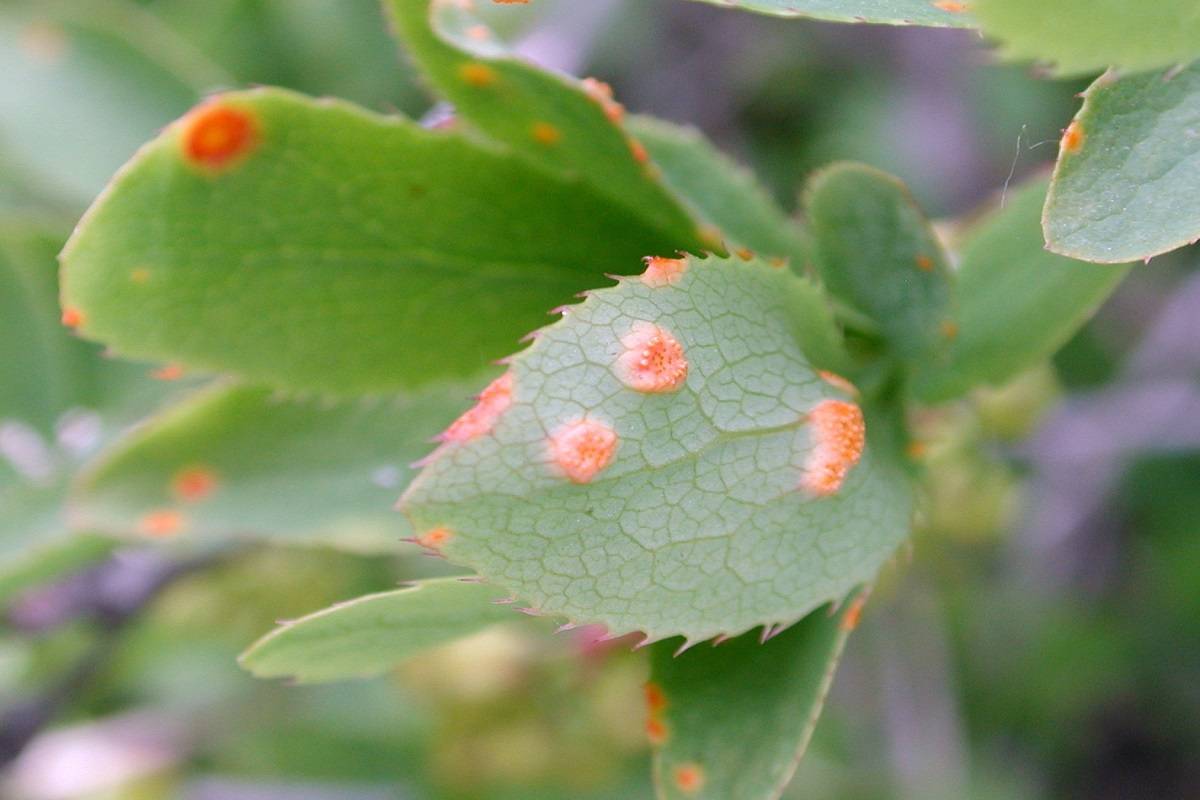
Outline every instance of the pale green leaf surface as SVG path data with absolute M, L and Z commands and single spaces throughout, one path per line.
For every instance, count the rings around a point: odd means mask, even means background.
M 646 148 L 656 166 L 663 171 L 663 181 L 690 205 L 698 217 L 721 231 L 730 248 L 750 248 L 759 255 L 788 258 L 795 269 L 804 269 L 808 259 L 808 246 L 800 224 L 788 218 L 748 170 L 735 163 L 709 143 L 698 130 L 643 116 L 633 116 L 627 122 L 627 128 Z
M 424 580 L 409 588 L 359 597 L 282 625 L 250 647 L 239 659 L 243 667 L 260 678 L 290 678 L 301 684 L 378 676 L 425 649 L 465 637 L 491 625 L 518 619 L 511 606 L 492 603 L 505 594 L 494 586 L 450 577 Z
M 467 441 L 447 442 L 409 489 L 401 505 L 419 532 L 443 526 L 453 534 L 441 549 L 450 561 L 467 565 L 546 613 L 606 625 L 613 633 L 644 631 L 651 640 L 680 633 L 693 640 L 744 631 L 753 626 L 794 620 L 872 577 L 908 532 L 909 498 L 905 478 L 870 445 L 837 493 L 819 498 L 800 488 L 804 466 L 815 444 L 806 416 L 820 401 L 846 397 L 819 376 L 804 353 L 805 326 L 796 323 L 804 279 L 761 262 L 694 257 L 676 284 L 653 287 L 636 278 L 592 293 L 512 361 L 513 400 L 490 432 Z M 623 341 L 635 324 L 659 325 L 680 343 L 690 364 L 685 383 L 674 393 L 646 394 L 631 390 L 616 374 Z M 580 418 L 607 424 L 619 438 L 614 460 L 589 483 L 571 483 L 550 458 L 547 436 Z
M 791 628 L 762 643 L 753 632 L 713 647 L 696 647 L 676 656 L 670 641 L 654 646 L 651 679 L 666 705 L 650 715 L 664 726 L 665 740 L 655 749 L 654 768 L 657 796 L 663 800 L 775 800 L 789 782 L 811 738 L 851 625 L 847 616 L 858 613 L 855 601 L 848 601 L 837 613 L 826 607 L 817 609 Z M 683 791 L 677 781 L 691 770 L 703 778 L 697 791 Z
M 509 54 L 493 33 L 480 40 L 469 33 L 487 29 L 464 4 L 413 0 L 387 0 L 400 38 L 407 51 L 440 93 L 455 104 L 455 112 L 485 133 L 542 166 L 572 176 L 654 226 L 670 239 L 673 248 L 695 251 L 703 247 L 695 222 L 681 203 L 656 178 L 650 166 L 635 159 L 629 138 L 619 123 L 609 120 L 601 103 L 570 76 L 550 73 Z M 463 69 L 484 67 L 493 78 L 484 86 L 464 78 Z
M 1005 206 L 990 213 L 967 237 L 961 255 L 958 291 L 959 306 L 958 333 L 944 363 L 934 364 L 917 379 L 917 394 L 926 400 L 945 400 L 979 384 L 999 384 L 1053 354 L 1079 329 L 1122 280 L 1130 266 L 1083 263 L 1048 252 L 1042 245 L 1040 215 L 1046 188 L 1046 180 L 1036 180 L 1008 194 Z
M 237 385 L 219 385 L 202 391 L 155 417 L 109 448 L 81 478 L 71 499 L 71 521 L 78 528 L 120 535 L 137 535 L 145 515 L 166 509 L 181 513 L 184 525 L 180 535 L 188 540 L 262 538 L 291 542 L 318 541 L 358 549 L 387 550 L 412 532 L 393 504 L 415 471 L 409 465 L 428 451 L 428 438 L 449 424 L 472 392 L 464 386 L 433 387 L 409 396 L 335 402 L 277 398 L 267 389 Z M 180 492 L 180 480 L 192 475 L 210 478 L 209 492 Z
M 89 202 L 134 149 L 193 103 L 202 91 L 227 83 L 227 78 L 136 4 L 116 2 L 37 2 L 6 3 L 0 10 L 0 132 L 0 147 L 35 181 L 57 196 L 79 205 Z
M 858 23 L 877 23 L 897 25 L 915 25 L 945 27 L 971 27 L 974 23 L 971 15 L 963 10 L 951 11 L 940 7 L 932 0 L 702 0 L 726 8 L 734 8 L 771 15 L 787 17 L 806 17 L 828 21 Z
M 814 176 L 806 190 L 806 203 L 819 273 L 831 294 L 875 320 L 890 345 L 902 359 L 913 361 L 923 360 L 947 347 L 946 324 L 953 316 L 953 289 L 947 259 L 927 219 L 899 179 L 865 165 L 847 163 L 831 166 Z
M 251 114 L 259 126 L 259 143 L 242 161 L 215 175 L 193 168 L 182 158 L 181 124 L 171 126 L 127 165 L 88 213 L 63 253 L 64 302 L 84 312 L 82 331 L 126 356 L 175 361 L 196 369 L 221 371 L 273 385 L 345 394 L 405 389 L 445 377 L 476 375 L 488 362 L 510 351 L 519 337 L 542 322 L 546 310 L 594 283 L 598 275 L 638 264 L 640 256 L 673 250 L 673 243 L 576 181 L 542 172 L 523 159 L 482 146 L 453 133 L 427 131 L 403 119 L 379 116 L 337 101 L 314 101 L 278 89 L 225 94 L 220 102 Z
M 1059 75 L 1076 75 L 1100 72 L 1110 66 L 1134 70 L 1166 67 L 1191 60 L 1200 54 L 1200 5 L 1193 0 L 1153 0 L 1147 3 L 1136 0 L 974 0 L 971 7 L 984 33 L 1000 42 L 1003 56 L 1017 60 L 1036 60 L 1051 64 Z
M 1119 78 L 1110 75 L 1100 78 L 1088 89 L 1083 106 L 1073 124 L 1082 137 L 1077 149 L 1061 151 L 1044 212 L 1044 235 L 1049 248 L 1057 253 L 1094 262 L 1113 263 L 1143 259 L 1177 248 L 1200 238 L 1200 96 L 1200 60 L 1177 74 L 1146 73 Z M 1200 3 L 1195 13 L 1200 20 Z

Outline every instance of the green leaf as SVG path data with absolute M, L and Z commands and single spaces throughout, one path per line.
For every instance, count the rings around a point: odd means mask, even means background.
M 808 261 L 808 246 L 799 223 L 789 219 L 750 173 L 713 147 L 698 130 L 643 116 L 629 118 L 627 129 L 644 145 L 655 165 L 663 171 L 663 181 L 692 207 L 696 216 L 722 232 L 730 247 L 746 247 L 763 256 L 789 258 L 796 269 L 802 269 Z
M 933 0 L 702 0 L 726 8 L 732 7 L 769 15 L 789 17 L 808 17 L 823 20 L 856 23 L 879 23 L 895 25 L 916 25 L 946 27 L 970 27 L 975 23 L 966 10 L 973 3 L 937 2 Z
M 802 758 L 819 716 L 846 639 L 858 616 L 864 595 L 860 595 L 836 612 L 825 608 L 814 611 L 797 624 L 762 643 L 751 633 L 713 647 L 698 647 L 677 656 L 667 642 L 656 646 L 652 654 L 652 682 L 647 688 L 648 730 L 656 744 L 654 767 L 657 796 L 662 799 L 707 798 L 714 800 L 771 800 L 780 796 Z
M 599 274 L 635 264 L 642 255 L 671 251 L 674 243 L 579 183 L 540 171 L 525 160 L 451 133 L 425 130 L 402 119 L 381 117 L 337 101 L 314 101 L 277 89 L 225 95 L 167 130 L 127 165 L 85 217 L 63 254 L 64 302 L 84 312 L 83 332 L 127 356 L 176 361 L 196 369 L 224 371 L 271 385 L 347 394 L 411 388 L 446 376 L 471 377 L 544 319 L 545 310 L 595 282 Z M 247 120 L 258 129 L 243 156 L 214 169 L 187 162 L 184 151 L 191 125 L 214 109 Z
M 1041 239 L 1040 214 L 1046 190 L 1046 180 L 1036 180 L 1008 194 L 1005 206 L 992 212 L 969 233 L 962 251 L 958 285 L 959 310 L 958 333 L 945 362 L 932 366 L 918 379 L 917 394 L 926 401 L 949 399 L 978 384 L 999 384 L 1053 354 L 1082 326 L 1125 276 L 1129 265 L 1102 265 L 1081 263 L 1046 251 Z
M 456 112 L 487 135 L 548 170 L 555 170 L 594 190 L 652 225 L 668 237 L 672 246 L 661 251 L 700 250 L 706 245 L 686 209 L 656 178 L 651 166 L 635 157 L 636 148 L 622 128 L 616 107 L 569 76 L 549 73 L 510 55 L 489 29 L 463 3 L 434 3 L 429 0 L 387 0 L 399 37 L 414 60 L 441 94 L 454 103 Z
M 289 677 L 298 683 L 311 683 L 377 676 L 423 650 L 470 635 L 492 624 L 518 619 L 510 606 L 493 603 L 505 593 L 493 586 L 452 577 L 424 580 L 409 588 L 363 596 L 284 624 L 255 643 L 240 656 L 241 665 L 259 678 Z
M 1151 3 L 1120 0 L 974 0 L 972 10 L 985 34 L 1000 41 L 1002 54 L 1011 60 L 1031 59 L 1051 63 L 1059 75 L 1077 75 L 1100 72 L 1110 66 L 1135 70 L 1165 67 L 1189 61 L 1200 54 L 1200 7 L 1192 0 L 1155 0 Z
M 333 403 L 274 397 L 269 389 L 236 385 L 217 385 L 158 415 L 112 446 L 81 478 L 70 503 L 75 527 L 123 536 L 152 532 L 154 520 L 172 520 L 188 540 L 264 537 L 292 542 L 316 540 L 353 548 L 384 550 L 412 531 L 392 506 L 414 471 L 409 465 L 428 450 L 428 437 L 452 421 L 454 410 L 471 392 L 462 386 L 432 388 L 410 396 Z
M 842 390 L 818 375 L 805 354 L 808 321 L 795 318 L 807 307 L 805 279 L 763 262 L 714 258 L 677 261 L 673 282 L 661 280 L 668 264 L 653 263 L 645 276 L 594 292 L 512 361 L 510 392 L 493 394 L 472 413 L 470 429 L 453 431 L 401 501 L 417 531 L 439 531 L 445 556 L 512 590 L 538 610 L 582 622 L 602 622 L 615 634 L 641 630 L 652 640 L 682 633 L 692 641 L 796 619 L 872 577 L 908 532 L 908 485 L 889 458 L 871 445 L 854 466 L 862 441 L 853 404 Z M 651 350 L 649 369 L 638 366 L 644 348 Z
M 813 177 L 806 191 L 806 205 L 814 239 L 817 267 L 828 290 L 848 305 L 874 319 L 890 345 L 903 360 L 920 361 L 946 348 L 952 329 L 946 327 L 952 317 L 952 285 L 946 256 L 927 219 L 899 180 L 867 166 L 847 163 L 831 166 Z
M 134 149 L 189 106 L 208 88 L 229 83 L 227 77 L 147 12 L 130 2 L 60 2 L 40 1 L 6 3 L 0 11 L 0 95 L 0 145 L 19 167 L 57 196 L 82 205 L 90 200 Z
M 113 540 L 104 537 L 87 535 L 68 535 L 40 539 L 31 546 L 18 549 L 0 558 L 0 603 L 7 603 L 14 595 L 54 579 L 67 573 L 82 569 L 108 555 L 114 547 Z
M 1200 235 L 1200 134 L 1200 61 L 1174 75 L 1140 74 L 1117 79 L 1111 74 L 1100 78 L 1088 89 L 1082 109 L 1066 132 L 1044 212 L 1044 231 L 1047 244 L 1052 251 L 1088 261 L 1114 263 L 1147 258 L 1195 241 Z

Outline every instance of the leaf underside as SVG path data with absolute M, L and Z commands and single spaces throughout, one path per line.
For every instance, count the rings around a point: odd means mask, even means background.
M 653 647 L 648 723 L 661 742 L 654 751 L 654 774 L 659 799 L 708 798 L 712 800 L 767 800 L 778 797 L 791 778 L 811 738 L 846 639 L 860 609 L 858 598 L 845 603 L 838 612 L 820 607 L 791 628 L 762 643 L 751 633 L 710 648 L 701 646 L 676 656 L 669 641 Z
M 1044 212 L 1044 234 L 1049 248 L 1057 253 L 1093 262 L 1116 263 L 1148 258 L 1177 248 L 1200 238 L 1200 68 L 1200 61 L 1176 74 L 1147 73 L 1118 78 L 1110 75 L 1099 78 L 1087 91 L 1083 106 L 1064 139 L 1076 137 L 1060 154 Z
M 512 590 L 537 610 L 581 622 L 603 622 L 613 634 L 643 630 L 650 640 L 678 634 L 697 640 L 797 619 L 872 577 L 908 532 L 908 487 L 893 465 L 870 445 L 837 493 L 819 498 L 800 488 L 801 472 L 815 445 L 808 415 L 822 400 L 848 400 L 845 394 L 818 376 L 804 350 L 808 332 L 792 318 L 815 287 L 791 273 L 759 261 L 687 258 L 687 269 L 674 284 L 653 286 L 637 278 L 592 293 L 512 360 L 512 402 L 489 432 L 466 441 L 446 442 L 401 500 L 417 531 L 450 531 L 442 550 L 447 557 Z M 678 391 L 648 394 L 633 390 L 619 377 L 617 364 L 630 331 L 651 322 L 678 340 L 690 366 Z M 547 437 L 578 420 L 594 420 L 614 430 L 618 444 L 613 462 L 588 483 L 570 482 L 551 456 Z

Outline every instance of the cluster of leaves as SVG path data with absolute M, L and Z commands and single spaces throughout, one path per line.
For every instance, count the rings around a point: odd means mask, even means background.
M 63 319 L 119 356 L 166 363 L 168 371 L 222 375 L 105 448 L 80 474 L 37 484 L 5 475 L 3 511 L 50 508 L 49 528 L 168 539 L 179 550 L 219 548 L 249 538 L 385 550 L 405 534 L 485 580 L 439 579 L 349 602 L 283 626 L 247 651 L 242 663 L 255 674 L 319 681 L 378 674 L 423 649 L 511 618 L 507 594 L 569 624 L 604 623 L 612 636 L 639 631 L 653 650 L 647 717 L 661 796 L 776 797 L 795 769 L 868 586 L 907 536 L 914 500 L 905 413 L 914 405 L 954 400 L 978 385 L 1002 383 L 1054 353 L 1118 284 L 1128 265 L 1196 237 L 1200 214 L 1189 192 L 1197 166 L 1198 68 L 1100 78 L 1065 137 L 1053 180 L 1032 180 L 943 241 L 898 180 L 863 165 L 838 164 L 812 177 L 805 195 L 805 224 L 788 218 L 754 182 L 693 130 L 626 114 L 604 85 L 548 73 L 512 56 L 462 3 L 390 2 L 396 33 L 431 85 L 456 108 L 452 122 L 434 128 L 272 88 L 218 95 L 170 126 L 126 165 L 87 214 L 63 254 Z M 1100 66 L 1077 40 L 1052 27 L 1008 26 L 1000 3 L 979 2 L 973 16 L 955 3 L 763 2 L 741 4 L 768 13 L 875 22 L 968 26 L 976 19 L 1016 57 L 1049 56 L 1066 74 Z M 38 420 L 43 429 L 94 388 L 70 386 L 79 341 L 7 314 L 13 337 L 37 335 L 36 385 L 5 379 L 4 417 Z M 828 493 L 804 489 L 800 474 L 829 448 L 811 418 L 824 403 L 864 410 L 867 436 Z M 665 330 L 686 356 L 685 375 L 665 391 L 632 391 L 619 363 L 637 325 Z M 601 422 L 618 443 L 595 480 L 556 473 L 546 437 L 586 419 Z M 446 437 L 413 482 L 427 437 L 454 421 L 459 398 L 496 375 L 505 356 L 504 401 L 481 431 Z M 46 280 L 23 267 L 23 238 L 5 238 L 4 267 L 15 286 Z M 507 357 L 519 337 L 538 327 L 546 310 L 586 292 L 520 354 Z M 1081 13 L 1104 31 L 1125 23 L 1115 8 Z M 163 403 L 163 387 L 128 378 L 129 393 Z M 1198 39 L 1182 34 L 1166 63 L 1187 59 Z M 1165 67 L 1130 49 L 1119 66 Z M 734 641 L 673 655 L 712 637 Z M 405 487 L 405 521 L 389 505 Z M 33 541 L 48 529 L 21 522 Z

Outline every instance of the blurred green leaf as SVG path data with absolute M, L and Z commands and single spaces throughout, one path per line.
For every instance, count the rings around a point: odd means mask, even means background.
M 1134 70 L 1158 68 L 1189 61 L 1200 54 L 1200 7 L 1192 0 L 1157 0 L 1148 3 L 1116 0 L 973 0 L 971 7 L 984 33 L 1000 41 L 1002 54 L 1009 59 L 1027 59 L 1050 63 L 1059 75 L 1076 75 L 1100 72 L 1110 66 Z
M 974 25 L 972 17 L 966 12 L 970 2 L 937 2 L 933 0 L 702 0 L 726 8 L 737 8 L 770 15 L 789 17 L 807 17 L 823 20 L 854 23 L 879 23 L 895 25 L 916 25 L 950 27 L 970 27 Z
M 946 257 L 929 223 L 900 180 L 865 165 L 846 163 L 827 167 L 812 178 L 806 190 L 806 203 L 819 273 L 832 294 L 877 322 L 889 344 L 905 361 L 921 361 L 947 348 L 952 329 L 946 328 L 953 316 L 953 289 Z
M 282 625 L 249 648 L 239 659 L 242 666 L 260 678 L 288 677 L 300 684 L 380 675 L 420 651 L 464 637 L 493 624 L 517 619 L 511 607 L 491 602 L 503 596 L 503 591 L 486 584 L 453 578 L 424 580 L 408 588 L 361 597 Z
M 183 148 L 190 117 L 170 128 L 131 162 L 87 215 L 63 253 L 64 303 L 83 312 L 82 331 L 128 356 L 167 359 L 201 369 L 228 371 L 269 384 L 347 394 L 408 388 L 447 376 L 469 377 L 506 352 L 554 306 L 590 285 L 604 272 L 630 270 L 642 256 L 673 248 L 670 241 L 575 181 L 552 176 L 522 159 L 450 133 L 426 131 L 402 119 L 381 117 L 336 101 L 314 101 L 276 89 L 224 95 L 215 103 L 246 115 L 258 128 L 258 139 L 244 160 L 215 174 L 185 161 Z
M 999 384 L 1052 354 L 1074 334 L 1112 292 L 1128 271 L 1128 265 L 1105 265 L 1081 263 L 1046 251 L 1041 240 L 1040 215 L 1046 188 L 1045 180 L 1036 180 L 1008 194 L 1005 207 L 993 211 L 968 236 L 961 255 L 958 291 L 959 304 L 958 333 L 944 362 L 929 365 L 917 379 L 916 394 L 927 402 L 949 399 L 980 383 Z
M 225 74 L 136 4 L 106 0 L 83 2 L 9 2 L 0 7 L 0 130 L 0 146 L 18 169 L 30 173 L 29 178 L 73 205 L 87 203 L 99 192 L 112 173 L 147 139 L 193 103 L 202 91 L 229 82 Z
M 787 216 L 759 184 L 752 173 L 734 162 L 710 144 L 696 128 L 679 126 L 644 115 L 629 118 L 626 127 L 645 147 L 656 166 L 662 170 L 664 182 L 693 208 L 697 217 L 720 230 L 730 247 L 746 247 L 765 257 L 789 258 L 796 269 L 803 269 L 808 259 L 808 248 L 801 225 Z
M 467 3 L 432 3 L 428 0 L 387 0 L 402 43 L 440 93 L 453 102 L 457 113 L 484 132 L 540 166 L 566 175 L 642 219 L 668 238 L 669 246 L 656 255 L 682 249 L 697 251 L 706 246 L 688 212 L 656 178 L 648 162 L 635 156 L 636 146 L 622 128 L 620 114 L 596 84 L 590 93 L 580 82 L 568 76 L 549 73 L 512 56 L 470 10 Z
M 436 387 L 414 395 L 335 403 L 275 397 L 269 389 L 236 385 L 216 385 L 152 418 L 104 453 L 81 478 L 71 499 L 71 521 L 77 528 L 119 535 L 145 534 L 157 515 L 176 514 L 177 532 L 192 540 L 263 537 L 287 541 L 318 541 L 373 550 L 393 547 L 401 537 L 411 535 L 406 520 L 392 508 L 414 470 L 408 465 L 428 451 L 427 439 L 452 421 L 455 408 L 471 393 L 465 386 Z
M 855 466 L 862 444 L 854 407 L 841 389 L 820 377 L 805 355 L 806 324 L 795 319 L 807 284 L 801 277 L 756 260 L 711 258 L 677 261 L 672 283 L 655 271 L 591 293 L 512 361 L 510 396 L 476 410 L 491 423 L 445 442 L 401 502 L 419 532 L 442 530 L 442 553 L 510 589 L 540 611 L 582 622 L 603 622 L 614 635 L 641 630 L 652 640 L 683 633 L 692 641 L 797 619 L 872 577 L 908 533 L 909 488 L 884 451 L 871 446 Z M 659 365 L 639 374 L 640 357 Z
M 1200 237 L 1200 132 L 1200 60 L 1177 74 L 1146 73 L 1119 78 L 1111 74 L 1099 78 L 1086 92 L 1083 107 L 1066 132 L 1044 210 L 1044 232 L 1048 247 L 1056 253 L 1095 262 L 1114 263 L 1143 259 L 1178 248 Z M 1200 25 L 1200 5 L 1193 16 Z M 1192 39 L 1200 46 L 1200 31 Z
M 779 797 L 792 777 L 813 733 L 846 639 L 858 616 L 864 595 L 848 600 L 838 612 L 820 607 L 792 627 L 763 642 L 750 633 L 713 647 L 698 647 L 676 656 L 669 641 L 655 646 L 652 655 L 651 683 L 647 688 L 648 730 L 657 744 L 653 763 L 658 798 L 666 799 L 703 798 L 714 800 L 771 800 Z

